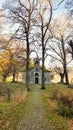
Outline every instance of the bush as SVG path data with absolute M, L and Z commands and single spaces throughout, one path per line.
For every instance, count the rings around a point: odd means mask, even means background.
M 63 115 L 61 116 L 69 117 L 73 117 L 73 91 L 71 91 L 67 89 L 66 92 L 63 90 L 62 90 L 56 89 L 58 90 L 54 90 L 52 95 L 53 99 L 55 99 L 57 102 L 57 106 L 59 114 Z
M 51 98 L 57 100 L 58 101 L 60 94 L 61 93 L 59 89 L 56 88 L 54 89 L 53 90 Z
M 0 99 L 3 99 L 3 100 L 6 99 L 8 101 L 10 101 L 11 96 L 11 92 L 9 86 L 7 84 L 7 87 L 5 83 L 0 83 Z M 2 98 L 2 97 L 3 97 L 4 98 Z

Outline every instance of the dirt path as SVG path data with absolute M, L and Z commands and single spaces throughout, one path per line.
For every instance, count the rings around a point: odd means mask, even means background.
M 34 86 L 34 91 L 29 94 L 25 108 L 25 113 L 24 117 L 20 123 L 19 122 L 18 130 L 55 130 L 55 129 L 52 125 L 50 120 L 48 119 L 47 110 L 47 103 L 43 97 L 41 91 L 40 93 L 39 88 L 38 86 Z

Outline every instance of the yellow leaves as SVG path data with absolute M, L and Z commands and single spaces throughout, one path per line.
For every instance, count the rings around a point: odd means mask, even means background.
M 2 55 L 1 54 L 2 59 L 10 60 L 8 59 L 10 59 L 10 55 L 9 51 L 4 51 Z
M 0 67 L 0 74 L 2 74 L 2 69 Z
M 7 78 L 8 75 L 9 77 L 9 74 L 13 74 L 15 70 L 15 74 L 16 73 L 22 69 L 21 67 L 23 67 L 24 63 L 23 64 L 24 60 L 23 62 L 23 57 L 25 57 L 25 49 L 23 44 L 17 41 L 13 42 L 14 43 L 10 42 L 9 44 L 6 44 L 8 45 L 4 47 L 7 47 L 7 50 L 3 50 L 3 52 L 1 52 L 0 59 L 0 73 L 2 77 L 3 77 L 3 76 Z
M 2 55 L 0 57 L 0 73 L 2 74 L 7 72 L 12 69 L 10 68 L 14 65 L 15 61 L 13 58 L 13 56 L 12 56 L 10 51 L 4 51 Z
M 29 63 L 30 64 L 30 68 L 34 67 L 34 63 L 31 59 Z
M 8 51 L 4 52 L 3 52 L 2 56 L 0 58 L 0 66 L 2 69 L 6 69 L 8 67 L 9 61 L 9 55 Z

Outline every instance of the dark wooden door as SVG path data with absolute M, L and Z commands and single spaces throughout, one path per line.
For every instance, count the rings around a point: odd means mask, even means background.
M 35 84 L 38 84 L 39 82 L 39 80 L 36 76 L 35 80 Z

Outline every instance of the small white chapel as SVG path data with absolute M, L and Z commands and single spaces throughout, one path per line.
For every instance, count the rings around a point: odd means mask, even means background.
M 32 68 L 30 68 L 29 72 L 29 76 L 30 84 L 41 84 L 42 82 L 42 68 L 40 66 L 40 62 L 39 58 L 35 58 L 37 59 L 34 59 L 34 67 Z M 45 79 L 45 84 L 49 84 L 51 81 L 51 71 L 50 71 L 47 69 L 44 70 L 45 74 L 45 78 L 44 81 Z M 22 75 L 24 76 L 22 76 L 23 78 L 23 83 L 26 83 L 26 70 L 25 73 L 24 71 Z

